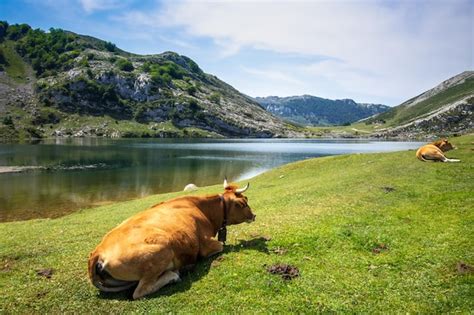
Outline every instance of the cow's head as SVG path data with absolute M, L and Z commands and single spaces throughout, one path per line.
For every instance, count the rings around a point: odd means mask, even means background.
M 224 197 L 227 203 L 227 220 L 229 225 L 234 224 L 239 224 L 245 222 L 250 223 L 254 221 L 256 216 L 252 212 L 251 208 L 248 204 L 248 198 L 242 194 L 249 188 L 249 183 L 244 187 L 239 189 L 236 185 L 228 184 L 226 178 L 224 181 Z
M 447 140 L 449 139 L 442 139 L 437 141 L 436 141 L 432 144 L 434 145 L 438 147 L 438 148 L 444 152 L 454 149 L 457 149 Z

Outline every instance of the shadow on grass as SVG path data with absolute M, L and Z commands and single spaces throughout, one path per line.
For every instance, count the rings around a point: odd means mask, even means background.
M 161 289 L 157 292 L 144 298 L 146 299 L 155 298 L 161 296 L 169 296 L 179 292 L 183 292 L 189 290 L 194 282 L 199 280 L 206 275 L 212 267 L 212 263 L 217 260 L 218 261 L 222 259 L 226 254 L 231 253 L 249 250 L 258 251 L 269 255 L 269 251 L 266 244 L 268 240 L 264 237 L 259 237 L 249 240 L 241 240 L 236 244 L 230 245 L 226 245 L 223 252 L 209 258 L 201 259 L 192 267 L 181 270 L 180 273 L 181 281 L 178 283 L 170 284 Z M 103 299 L 126 300 L 132 300 L 132 295 L 136 287 L 136 286 L 124 291 L 116 293 L 99 292 L 99 297 Z

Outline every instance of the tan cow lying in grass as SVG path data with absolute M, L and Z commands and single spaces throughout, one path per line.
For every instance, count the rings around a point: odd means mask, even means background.
M 422 161 L 429 161 L 454 162 L 461 162 L 457 159 L 450 159 L 445 157 L 444 153 L 455 148 L 447 139 L 443 139 L 434 142 L 430 144 L 425 145 L 419 148 L 416 153 L 417 158 Z
M 118 292 L 132 287 L 138 283 L 132 298 L 137 299 L 157 291 L 168 283 L 179 281 L 179 269 L 185 266 L 194 264 L 198 257 L 208 257 L 223 251 L 223 242 L 214 239 L 219 230 L 219 239 L 225 242 L 225 236 L 221 232 L 225 232 L 226 225 L 232 225 L 246 222 L 251 223 L 256 219 L 247 202 L 247 198 L 241 194 L 249 187 L 239 189 L 234 185 L 228 185 L 225 179 L 223 194 L 206 196 L 186 196 L 160 203 L 145 211 L 135 215 L 125 221 L 105 235 L 101 242 L 90 255 L 88 267 L 89 276 L 93 284 L 102 291 L 109 292 Z

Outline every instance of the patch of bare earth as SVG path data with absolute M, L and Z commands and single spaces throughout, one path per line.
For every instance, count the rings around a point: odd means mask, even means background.
M 284 280 L 292 280 L 292 279 L 297 277 L 300 275 L 299 270 L 297 267 L 287 264 L 277 264 L 270 266 L 266 267 L 267 272 L 271 273 L 272 274 L 280 275 Z

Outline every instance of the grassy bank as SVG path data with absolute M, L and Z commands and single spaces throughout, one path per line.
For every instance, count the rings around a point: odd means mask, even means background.
M 322 312 L 326 311 L 349 312 L 470 312 L 474 307 L 474 275 L 467 265 L 474 266 L 474 193 L 473 135 L 452 139 L 461 148 L 446 155 L 462 159 L 461 163 L 423 163 L 415 159 L 415 151 L 375 154 L 357 154 L 314 159 L 295 163 L 272 170 L 252 180 L 247 196 L 257 218 L 254 224 L 230 227 L 229 241 L 224 253 L 217 258 L 201 261 L 193 271 L 183 276 L 183 282 L 167 287 L 149 298 L 130 302 L 130 294 L 101 294 L 88 283 L 86 268 L 87 256 L 107 231 L 129 216 L 158 202 L 182 194 L 178 193 L 152 196 L 147 198 L 82 211 L 59 219 L 6 223 L 0 225 L 0 312 L 22 313 L 39 312 L 185 312 Z M 299 268 L 300 276 L 290 281 L 268 273 L 265 267 L 277 263 L 288 263 Z M 53 268 L 51 279 L 37 275 L 37 269 Z M 221 193 L 221 185 L 203 189 L 197 193 Z

